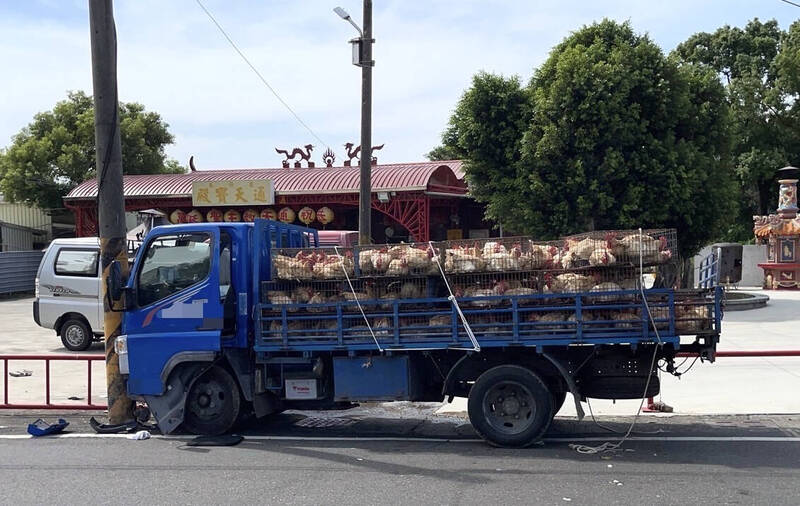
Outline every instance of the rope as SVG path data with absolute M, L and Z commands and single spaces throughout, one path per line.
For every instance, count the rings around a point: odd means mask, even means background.
M 440 261 L 439 257 L 436 253 L 431 241 L 429 241 L 428 246 L 433 256 L 432 258 L 436 261 L 439 270 L 449 293 L 448 299 L 452 304 L 456 310 L 461 320 L 465 330 L 473 346 L 473 350 L 477 352 L 481 351 L 480 345 L 475 336 L 473 331 L 460 307 L 448 281 Z
M 367 327 L 374 341 L 379 352 L 383 352 L 384 351 L 381 346 L 359 301 L 346 268 L 344 266 L 343 257 L 339 252 L 337 246 L 334 246 L 334 250 L 339 260 L 347 281 L 359 310 L 361 313 Z
M 658 343 L 654 348 L 645 388 L 638 408 L 633 420 L 622 438 L 616 442 L 606 442 L 598 446 L 594 446 L 579 444 L 570 444 L 569 447 L 582 454 L 594 454 L 615 451 L 619 450 L 624 443 L 630 436 L 635 426 L 642 411 L 652 377 L 652 371 L 656 364 L 658 352 L 659 348 L 663 345 L 656 325 L 654 320 L 644 291 L 643 264 L 643 238 L 642 229 L 639 227 L 639 243 L 640 291 L 646 311 L 653 326 Z

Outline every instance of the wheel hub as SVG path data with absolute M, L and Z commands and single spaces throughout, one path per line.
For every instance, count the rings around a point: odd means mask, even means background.
M 536 407 L 533 401 L 533 394 L 523 385 L 514 381 L 504 381 L 497 383 L 487 391 L 483 401 L 483 409 L 487 422 L 498 431 L 508 434 L 518 434 L 524 432 L 533 423 Z
M 509 415 L 517 415 L 520 410 L 520 404 L 518 400 L 514 397 L 510 397 L 505 399 L 502 403 L 502 411 Z

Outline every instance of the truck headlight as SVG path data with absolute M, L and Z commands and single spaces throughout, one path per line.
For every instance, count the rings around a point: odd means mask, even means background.
M 114 346 L 116 352 L 118 356 L 120 373 L 123 374 L 129 374 L 128 348 L 127 347 L 127 335 L 121 335 L 116 338 Z

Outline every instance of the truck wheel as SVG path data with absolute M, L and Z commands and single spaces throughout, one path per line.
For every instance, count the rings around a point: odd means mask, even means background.
M 238 419 L 240 407 L 240 398 L 238 386 L 229 373 L 221 367 L 213 366 L 201 375 L 201 377 L 194 381 L 187 395 L 183 425 L 190 432 L 201 435 L 220 435 L 230 430 Z
M 93 335 L 88 325 L 83 320 L 72 318 L 66 321 L 61 327 L 60 332 L 61 341 L 68 350 L 77 352 L 84 351 L 90 347 L 93 341 Z
M 535 373 L 523 367 L 511 365 L 496 366 L 483 373 L 471 388 L 468 399 L 468 414 L 473 427 L 486 441 L 495 446 L 506 447 L 526 447 L 540 439 L 548 427 L 553 416 L 553 397 L 545 382 Z

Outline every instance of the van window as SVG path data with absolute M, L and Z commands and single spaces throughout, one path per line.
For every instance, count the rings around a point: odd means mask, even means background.
M 169 296 L 203 280 L 208 276 L 210 267 L 211 239 L 208 234 L 201 233 L 185 234 L 160 236 L 150 243 L 143 257 L 138 279 L 138 301 L 140 306 L 145 306 Z
M 61 249 L 56 256 L 54 271 L 56 275 L 68 276 L 97 277 L 99 250 Z

